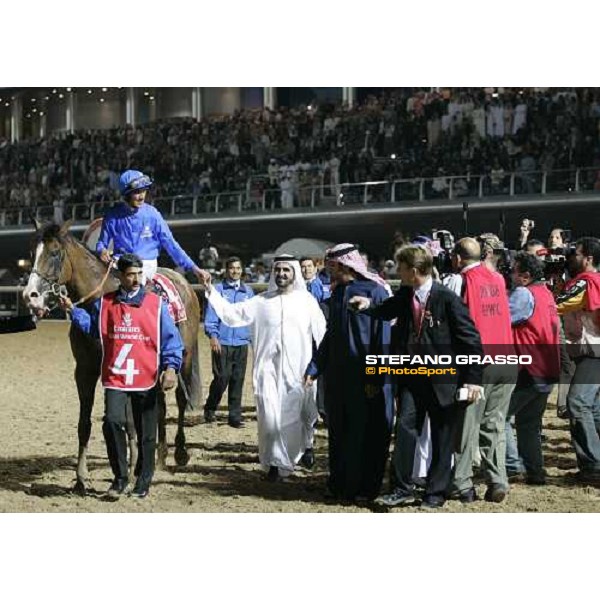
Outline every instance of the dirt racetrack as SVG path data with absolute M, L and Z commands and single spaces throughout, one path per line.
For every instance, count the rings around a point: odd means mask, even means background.
M 71 356 L 67 336 L 68 324 L 63 322 L 41 322 L 37 331 L 0 336 L 0 408 L 2 416 L 0 420 L 0 512 L 361 512 L 373 510 L 372 506 L 343 506 L 329 502 L 323 498 L 327 462 L 325 429 L 319 428 L 316 443 L 317 465 L 312 473 L 300 472 L 285 483 L 270 484 L 262 480 L 257 461 L 256 425 L 249 372 L 244 392 L 245 430 L 231 429 L 226 422 L 226 411 L 221 412 L 217 424 L 191 423 L 186 432 L 191 459 L 186 467 L 176 468 L 172 455 L 175 407 L 173 397 L 169 395 L 169 419 L 168 432 L 170 447 L 167 471 L 157 472 L 150 496 L 144 500 L 123 498 L 116 502 L 107 502 L 102 497 L 111 480 L 101 429 L 103 406 L 101 387 L 97 388 L 89 462 L 93 490 L 86 498 L 72 494 L 76 463 L 78 402 L 72 375 L 74 362 Z M 544 449 L 550 485 L 535 488 L 521 483 L 514 483 L 507 499 L 501 506 L 480 501 L 465 507 L 456 501 L 447 502 L 443 510 L 449 512 L 596 512 L 600 510 L 600 488 L 579 485 L 575 480 L 576 462 L 570 443 L 567 422 L 556 419 L 554 403 L 547 410 Z M 200 340 L 205 393 L 210 382 L 209 345 L 204 337 Z M 477 487 L 481 497 L 485 486 L 480 482 Z M 414 507 L 402 511 L 420 511 Z

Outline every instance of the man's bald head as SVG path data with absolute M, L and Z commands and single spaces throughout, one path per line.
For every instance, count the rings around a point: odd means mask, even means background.
M 455 245 L 454 250 L 454 254 L 458 256 L 464 263 L 469 262 L 480 261 L 481 257 L 481 249 L 480 245 L 476 239 L 468 237 L 466 237 L 459 240 Z

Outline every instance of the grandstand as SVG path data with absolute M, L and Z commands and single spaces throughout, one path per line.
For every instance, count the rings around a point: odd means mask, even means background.
M 461 202 L 467 201 L 482 214 L 488 208 L 487 222 L 497 222 L 499 205 L 509 213 L 519 198 L 591 201 L 600 189 L 599 88 L 190 88 L 32 88 L 0 91 L 0 244 L 5 268 L 23 255 L 23 234 L 32 213 L 43 219 L 73 219 L 79 232 L 117 200 L 117 174 L 128 167 L 140 168 L 155 178 L 153 200 L 194 254 L 201 231 L 221 232 L 221 242 L 238 241 L 237 251 L 252 254 L 284 241 L 286 232 L 302 223 L 303 234 L 333 239 L 342 222 L 346 232 L 378 246 L 374 251 L 384 253 L 382 227 L 390 234 L 390 214 L 397 214 L 403 230 L 431 210 L 444 213 L 442 219 L 460 220 Z M 252 221 L 254 245 L 243 233 Z

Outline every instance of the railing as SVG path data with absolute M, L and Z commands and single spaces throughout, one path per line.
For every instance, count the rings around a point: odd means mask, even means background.
M 431 178 L 402 179 L 391 181 L 364 182 L 355 184 L 323 183 L 317 186 L 293 188 L 288 191 L 278 189 L 250 190 L 203 195 L 183 195 L 153 199 L 152 203 L 165 217 L 198 216 L 217 214 L 250 214 L 296 210 L 320 210 L 336 207 L 383 204 L 398 204 L 411 201 L 450 200 L 504 196 L 517 196 L 530 194 L 579 193 L 600 191 L 599 167 L 547 171 L 499 172 L 483 175 L 442 176 Z M 64 219 L 87 222 L 101 216 L 114 204 L 114 200 L 84 204 L 67 205 L 64 210 Z M 0 212 L 0 227 L 26 225 L 29 219 L 30 209 L 7 209 Z M 54 214 L 53 206 L 42 206 L 35 210 L 35 217 L 41 221 L 52 219 Z
M 29 314 L 29 310 L 25 306 L 22 296 L 23 290 L 26 289 L 22 286 L 0 286 L 0 316 L 16 316 Z

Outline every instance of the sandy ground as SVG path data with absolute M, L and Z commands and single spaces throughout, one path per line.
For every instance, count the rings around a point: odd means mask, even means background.
M 317 465 L 312 473 L 300 471 L 286 483 L 270 484 L 262 480 L 258 465 L 255 412 L 252 404 L 251 379 L 247 377 L 244 395 L 245 429 L 237 430 L 227 426 L 226 411 L 220 412 L 217 424 L 191 423 L 186 432 L 191 459 L 187 467 L 176 467 L 172 455 L 176 406 L 171 395 L 168 400 L 170 453 L 167 471 L 157 472 L 150 496 L 143 500 L 123 498 L 116 502 L 108 502 L 101 497 L 110 484 L 111 478 L 101 431 L 103 405 L 101 388 L 97 390 L 90 447 L 91 492 L 86 498 L 71 494 L 76 466 L 78 401 L 72 376 L 74 364 L 68 345 L 67 324 L 63 322 L 42 322 L 35 332 L 0 336 L 0 411 L 0 438 L 2 442 L 0 461 L 0 512 L 346 512 L 364 512 L 378 509 L 371 506 L 343 506 L 327 502 L 323 496 L 327 470 L 326 431 L 319 428 L 316 441 Z M 514 483 L 507 499 L 501 506 L 481 501 L 466 507 L 455 501 L 448 502 L 443 510 L 450 512 L 600 512 L 600 489 L 578 484 L 573 478 L 576 466 L 566 422 L 555 418 L 555 407 L 552 403 L 547 412 L 544 449 L 550 485 L 540 488 Z M 201 351 L 205 390 L 210 382 L 209 344 L 202 338 Z M 416 511 L 420 509 L 405 507 L 402 511 Z M 486 486 L 479 484 L 481 496 Z

